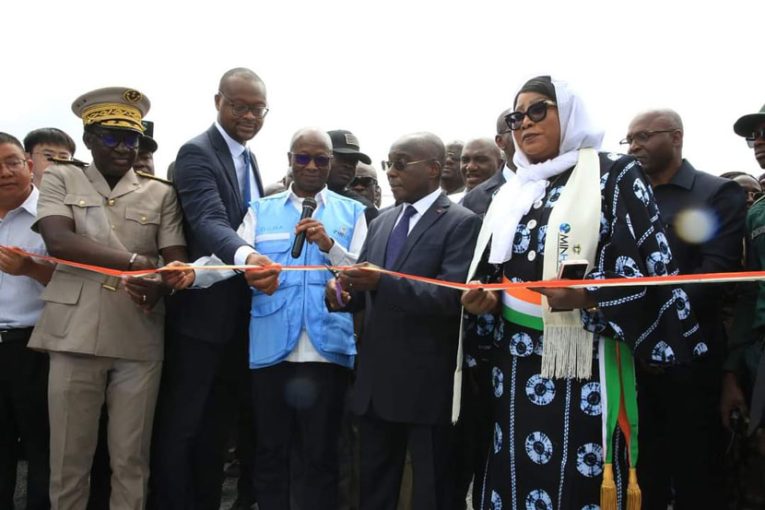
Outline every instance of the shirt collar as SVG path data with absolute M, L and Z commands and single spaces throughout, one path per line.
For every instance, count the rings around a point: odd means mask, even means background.
M 32 216 L 36 218 L 37 212 L 37 205 L 39 194 L 38 190 L 33 184 L 31 192 L 20 206 L 8 212 L 24 210 Z
M 685 189 L 692 189 L 695 179 L 695 171 L 691 164 L 684 158 L 681 165 L 668 184 L 670 184 L 681 187 Z
M 436 190 L 422 198 L 416 202 L 412 204 L 405 203 L 404 205 L 412 205 L 416 210 L 419 215 L 424 215 L 425 213 L 439 197 L 443 194 L 441 189 L 437 188 Z
M 293 190 L 294 183 L 291 183 L 289 188 L 285 195 L 285 201 L 289 200 L 299 205 L 302 205 L 303 199 L 305 197 L 300 197 L 295 194 Z M 317 207 L 326 204 L 327 195 L 328 189 L 326 185 L 318 192 L 317 192 L 314 198 L 317 203 Z
M 219 123 L 216 119 L 215 125 L 218 130 L 224 139 L 228 147 L 230 152 L 233 157 L 239 157 L 246 150 L 246 146 L 233 139 L 225 130 Z

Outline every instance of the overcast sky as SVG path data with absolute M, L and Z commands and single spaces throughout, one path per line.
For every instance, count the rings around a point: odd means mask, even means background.
M 266 182 L 277 180 L 286 170 L 286 154 L 292 133 L 303 126 L 353 130 L 378 169 L 391 143 L 402 134 L 427 129 L 447 140 L 493 136 L 496 116 L 510 105 L 519 85 L 532 76 L 546 73 L 569 82 L 581 93 L 594 118 L 606 131 L 604 150 L 617 150 L 631 118 L 642 110 L 665 106 L 678 110 L 685 123 L 685 156 L 698 168 L 717 174 L 735 170 L 761 173 L 750 149 L 731 129 L 738 116 L 756 111 L 765 103 L 765 61 L 762 46 L 765 1 L 685 2 L 666 0 L 557 1 L 477 0 L 459 2 L 410 0 L 197 2 L 128 1 L 7 1 L 3 7 L 3 69 L 0 129 L 22 138 L 30 129 L 52 125 L 68 131 L 78 143 L 77 158 L 91 160 L 81 141 L 82 126 L 69 107 L 82 92 L 105 86 L 125 85 L 139 89 L 153 102 L 147 119 L 155 121 L 157 174 L 162 175 L 183 142 L 209 127 L 215 117 L 213 98 L 221 73 L 234 66 L 253 68 L 267 83 L 270 112 L 259 135 L 251 142 Z

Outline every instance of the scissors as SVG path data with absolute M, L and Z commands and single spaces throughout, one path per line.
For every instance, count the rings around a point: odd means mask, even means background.
M 342 294 L 342 287 L 339 280 L 340 272 L 334 269 L 330 265 L 325 265 L 325 267 L 333 276 L 336 280 L 335 290 L 336 292 L 336 296 L 338 304 L 343 305 Z

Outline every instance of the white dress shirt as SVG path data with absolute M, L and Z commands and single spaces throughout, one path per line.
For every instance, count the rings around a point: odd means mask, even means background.
M 252 201 L 261 197 L 254 176 L 252 168 L 245 168 L 245 154 L 247 147 L 230 137 L 216 119 L 215 125 L 227 145 L 233 161 L 240 192 L 243 192 L 244 188 L 245 178 L 249 180 L 250 197 Z M 244 264 L 248 256 L 256 251 L 250 245 L 243 245 L 236 250 L 235 255 L 235 264 L 240 265 Z M 248 208 L 250 204 L 246 204 Z
M 413 204 L 404 203 L 401 212 L 397 218 L 394 227 L 399 223 L 407 206 L 411 205 L 418 211 L 410 217 L 408 234 L 410 233 L 416 224 L 443 192 L 439 187 L 436 190 L 422 198 Z
M 42 311 L 43 305 L 40 295 L 44 286 L 34 279 L 26 276 L 18 276 L 10 275 L 0 271 L 0 330 L 31 327 L 35 325 Z M 0 219 L 0 246 L 16 246 L 28 252 L 43 255 L 47 253 L 42 237 L 30 228 L 36 219 L 39 191 L 33 187 L 32 192 L 19 207 L 8 212 L 4 218 Z

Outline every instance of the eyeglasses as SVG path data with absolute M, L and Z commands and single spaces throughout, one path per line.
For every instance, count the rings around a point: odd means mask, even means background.
M 0 167 L 4 167 L 13 172 L 17 172 L 22 170 L 26 164 L 26 160 L 18 158 L 8 158 L 1 162 L 0 163 Z
M 508 128 L 504 129 L 497 132 L 497 135 L 502 135 L 507 134 L 512 132 L 512 130 Z
M 627 135 L 625 138 L 618 142 L 623 145 L 630 145 L 636 141 L 641 144 L 645 143 L 653 136 L 657 134 L 664 133 L 671 133 L 679 130 L 676 129 L 666 129 L 664 130 L 658 130 L 640 131 L 631 135 Z
M 425 159 L 408 162 L 402 160 L 390 161 L 386 161 L 385 164 L 386 168 L 390 169 L 392 168 L 398 171 L 403 171 L 409 166 L 414 164 L 433 161 L 433 157 L 428 159 Z
M 292 157 L 293 162 L 301 166 L 307 166 L 312 160 L 317 167 L 325 167 L 329 165 L 332 159 L 332 156 L 312 156 L 307 154 L 297 153 L 290 153 Z
M 127 148 L 132 150 L 138 148 L 141 136 L 139 133 L 131 131 L 115 130 L 94 130 L 92 133 L 96 136 L 105 147 L 113 149 L 122 144 Z
M 372 177 L 367 177 L 361 176 L 363 177 L 355 177 L 350 183 L 349 187 L 360 186 L 366 188 L 377 184 L 377 180 Z
M 747 145 L 748 143 L 749 148 L 754 148 L 755 142 L 759 139 L 765 140 L 765 125 L 755 130 L 751 135 L 746 137 Z
M 250 106 L 242 103 L 238 103 L 233 101 L 220 91 L 217 92 L 229 103 L 232 113 L 235 117 L 241 117 L 250 112 L 257 118 L 261 119 L 265 117 L 269 111 L 269 108 L 264 106 Z
M 42 151 L 36 152 L 34 151 L 30 154 L 35 155 L 39 155 L 43 157 L 47 160 L 53 159 L 66 160 L 72 160 L 72 155 L 68 152 L 58 152 L 58 153 L 50 151 Z
M 517 130 L 521 128 L 524 117 L 528 116 L 529 119 L 534 122 L 540 122 L 546 118 L 548 107 L 554 107 L 558 105 L 550 100 L 543 100 L 529 106 L 525 112 L 516 111 L 512 112 L 505 116 L 505 122 L 510 130 Z

